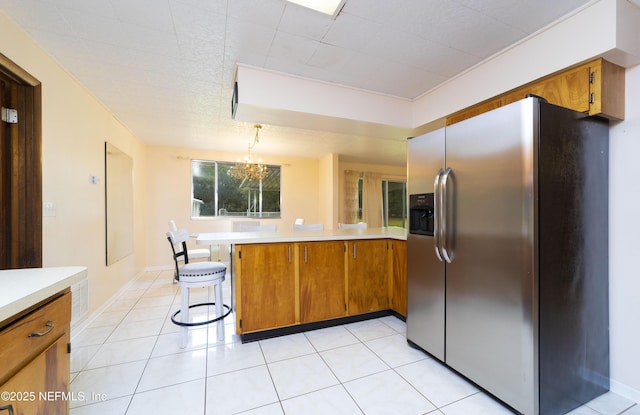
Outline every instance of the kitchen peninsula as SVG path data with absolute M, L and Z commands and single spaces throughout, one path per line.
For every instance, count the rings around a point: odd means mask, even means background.
M 406 317 L 406 229 L 389 226 L 385 228 L 349 229 L 315 231 L 202 233 L 197 238 L 197 245 L 231 245 L 232 302 L 236 312 L 236 332 L 246 341 L 323 327 L 390 314 Z

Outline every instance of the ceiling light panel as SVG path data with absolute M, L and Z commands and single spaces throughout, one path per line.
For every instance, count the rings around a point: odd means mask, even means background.
M 289 2 L 300 5 L 304 7 L 312 9 L 331 16 L 335 18 L 342 8 L 347 0 L 288 0 Z

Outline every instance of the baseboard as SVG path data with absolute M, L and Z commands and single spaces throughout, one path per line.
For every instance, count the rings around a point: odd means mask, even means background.
M 614 393 L 630 400 L 640 405 L 640 391 L 624 384 L 613 379 L 610 379 L 610 391 Z
M 71 333 L 70 337 L 72 341 L 80 333 L 93 322 L 96 318 L 116 301 L 117 301 L 122 294 L 132 287 L 132 285 L 138 281 L 147 270 L 145 269 L 138 273 L 116 293 L 92 313 L 86 316 L 81 320 L 71 326 Z
M 390 310 L 383 310 L 374 312 L 338 318 L 330 320 L 325 320 L 316 322 L 299 324 L 295 325 L 255 332 L 247 333 L 240 335 L 242 343 L 250 342 L 303 332 L 313 330 L 337 326 L 340 325 L 368 320 L 392 315 L 402 319 L 403 317 L 394 311 Z
M 168 265 L 160 265 L 156 266 L 146 267 L 145 270 L 146 271 L 150 272 L 159 271 L 171 270 L 174 269 L 174 266 Z

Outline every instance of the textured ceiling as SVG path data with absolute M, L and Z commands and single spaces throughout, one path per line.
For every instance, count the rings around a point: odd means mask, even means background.
M 236 64 L 240 63 L 294 75 L 377 92 L 411 100 L 454 76 L 588 3 L 584 0 L 348 0 L 336 19 L 281 0 L 0 0 L 0 10 L 15 21 L 136 135 L 147 143 L 194 148 L 243 152 L 254 133 L 251 123 L 237 122 L 231 119 L 229 105 Z M 296 155 L 314 158 L 333 151 L 349 161 L 403 164 L 405 156 L 404 137 L 376 138 L 360 137 L 266 125 L 254 153 L 264 155 Z

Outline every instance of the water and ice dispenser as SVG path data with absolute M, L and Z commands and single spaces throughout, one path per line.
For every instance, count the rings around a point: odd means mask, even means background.
M 410 195 L 409 216 L 409 232 L 413 234 L 428 235 L 433 237 L 434 227 L 434 193 L 426 193 L 422 194 L 414 194 Z

